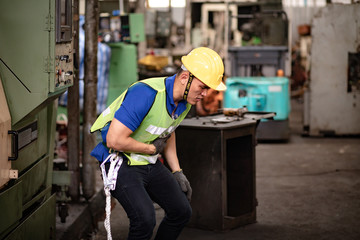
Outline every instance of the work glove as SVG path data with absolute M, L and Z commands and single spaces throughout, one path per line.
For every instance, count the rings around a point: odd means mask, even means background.
M 184 175 L 182 170 L 181 170 L 173 173 L 174 176 L 176 180 L 180 186 L 181 190 L 186 193 L 187 197 L 190 203 L 192 194 L 192 189 L 188 180 L 185 175 Z
M 158 154 L 162 152 L 164 149 L 166 145 L 166 141 L 170 138 L 171 134 L 167 135 L 167 136 L 163 138 L 159 138 L 155 139 L 152 143 L 156 148 L 156 152 L 153 154 Z

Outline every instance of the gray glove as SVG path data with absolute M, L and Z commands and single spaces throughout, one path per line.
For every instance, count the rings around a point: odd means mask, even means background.
M 188 180 L 185 175 L 184 175 L 182 170 L 181 170 L 174 173 L 173 174 L 176 180 L 180 186 L 181 190 L 186 193 L 187 197 L 190 203 L 192 194 L 192 189 Z
M 171 134 L 167 135 L 167 136 L 163 138 L 159 138 L 155 139 L 152 143 L 156 148 L 156 152 L 153 154 L 158 154 L 162 152 L 164 149 L 166 145 L 166 141 L 170 138 Z

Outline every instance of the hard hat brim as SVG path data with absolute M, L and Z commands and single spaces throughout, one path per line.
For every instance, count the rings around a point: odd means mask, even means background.
M 222 82 L 220 82 L 220 83 L 215 90 L 220 91 L 225 91 L 227 89 L 226 85 Z

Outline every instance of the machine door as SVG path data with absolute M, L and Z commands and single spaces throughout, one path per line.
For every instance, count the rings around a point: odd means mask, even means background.
M 50 0 L 44 0 L 30 1 L 28 0 L 14 0 L 10 1 L 0 1 L 0 48 L 1 50 L 0 55 L 2 63 L 1 67 L 2 73 L 6 68 L 15 74 L 16 81 L 6 83 L 11 86 L 18 91 L 19 95 L 24 92 L 26 95 L 30 93 L 40 93 L 49 87 L 45 84 L 39 85 L 37 81 L 33 81 L 33 79 L 48 79 L 48 73 L 46 67 L 46 62 L 49 57 L 49 43 L 50 32 L 55 30 L 51 28 L 51 24 L 54 20 L 54 16 L 50 16 Z

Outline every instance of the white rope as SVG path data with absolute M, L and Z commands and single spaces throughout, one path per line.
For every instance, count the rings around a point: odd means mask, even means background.
M 112 153 L 104 160 L 100 166 L 102 173 L 104 185 L 104 189 L 106 197 L 106 207 L 105 205 L 106 217 L 104 223 L 105 228 L 107 232 L 107 240 L 112 240 L 111 229 L 110 219 L 111 211 L 111 197 L 110 190 L 115 190 L 118 172 L 123 161 L 123 158 L 117 154 L 113 153 Z M 108 171 L 108 173 L 106 173 L 105 167 L 105 163 L 107 162 L 110 161 L 110 167 Z
M 106 208 L 105 206 L 106 213 L 106 217 L 104 223 L 105 228 L 107 233 L 107 240 L 112 240 L 111 229 L 110 219 L 111 211 L 111 198 L 110 189 L 106 187 L 103 189 L 105 190 L 106 200 Z

